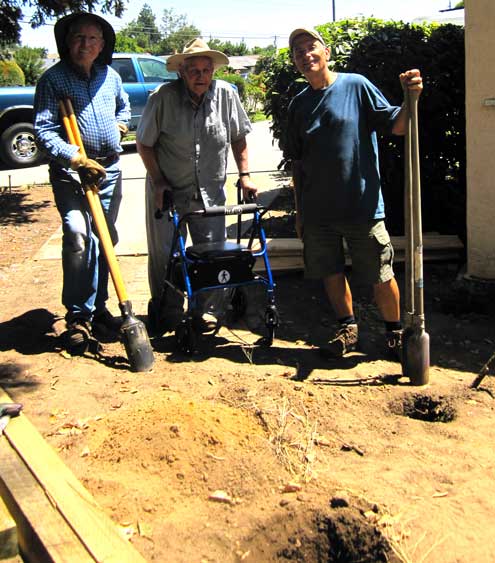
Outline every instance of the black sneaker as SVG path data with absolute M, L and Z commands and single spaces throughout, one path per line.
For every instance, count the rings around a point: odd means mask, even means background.
M 196 316 L 198 317 L 193 317 L 192 321 L 192 325 L 195 331 L 202 334 L 209 333 L 216 331 L 218 326 L 218 321 L 214 320 L 208 320 L 201 316 Z
M 67 323 L 67 329 L 62 335 L 64 339 L 66 349 L 73 354 L 82 354 L 87 350 L 92 334 L 92 329 L 90 321 L 84 318 L 75 318 L 68 322 Z
M 94 314 L 92 324 L 96 338 L 110 341 L 118 339 L 119 333 L 122 323 L 121 317 L 114 317 L 106 308 L 101 311 Z
M 385 336 L 386 346 L 388 354 L 400 361 L 402 360 L 402 344 L 403 330 L 399 328 L 398 330 L 388 331 Z
M 330 358 L 341 357 L 357 348 L 358 342 L 358 324 L 349 324 L 347 325 L 343 325 L 336 333 L 333 339 L 331 339 L 328 343 L 320 348 L 320 353 L 325 357 Z

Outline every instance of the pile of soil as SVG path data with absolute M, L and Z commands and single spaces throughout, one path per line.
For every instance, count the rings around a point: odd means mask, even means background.
M 430 264 L 425 267 L 426 327 L 431 339 L 430 385 L 420 388 L 410 386 L 395 358 L 385 356 L 381 321 L 367 291 L 355 291 L 362 341 L 360 351 L 330 362 L 319 357 L 316 347 L 328 338 L 335 321 L 319 284 L 305 281 L 301 273 L 276 275 L 276 297 L 281 323 L 271 348 L 254 345 L 263 330 L 265 299 L 262 289 L 249 292 L 246 318 L 201 339 L 199 352 L 189 357 L 176 351 L 172 333 L 153 340 L 156 362 L 151 373 L 131 373 L 121 342 L 108 343 L 82 356 L 69 356 L 60 346 L 63 310 L 60 304 L 61 266 L 58 260 L 32 260 L 39 248 L 59 224 L 49 187 L 36 186 L 0 193 L 0 282 L 0 383 L 15 401 L 23 403 L 26 414 L 143 556 L 149 561 L 200 562 L 274 561 L 345 562 L 404 561 L 486 563 L 495 560 L 493 510 L 495 420 L 494 379 L 488 374 L 477 391 L 468 386 L 494 352 L 495 330 L 489 302 L 484 309 L 454 308 L 451 289 L 458 276 L 458 264 Z M 146 271 L 146 257 L 119 258 L 125 280 Z M 135 311 L 145 320 L 145 299 L 135 302 Z M 404 280 L 399 268 L 398 279 L 401 288 Z

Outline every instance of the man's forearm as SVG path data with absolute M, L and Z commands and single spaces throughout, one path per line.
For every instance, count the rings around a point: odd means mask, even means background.
M 302 168 L 301 161 L 292 161 L 292 174 L 294 193 L 294 198 L 296 214 L 299 210 L 299 199 L 302 187 Z
M 157 161 L 154 148 L 144 145 L 138 141 L 136 141 L 136 146 L 139 153 L 146 169 L 150 177 L 153 186 L 159 186 L 163 183 L 166 183 L 166 179 L 165 179 Z
M 408 112 L 406 103 L 404 102 L 401 106 L 400 110 L 395 119 L 392 129 L 392 134 L 402 136 L 406 134 L 408 116 Z
M 239 173 L 249 172 L 248 157 L 248 152 L 246 139 L 245 137 L 237 141 L 232 142 L 231 146 L 232 150 L 237 166 Z

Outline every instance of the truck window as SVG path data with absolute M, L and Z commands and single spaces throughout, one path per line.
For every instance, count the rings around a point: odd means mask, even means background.
M 177 74 L 174 72 L 169 72 L 166 67 L 166 63 L 160 61 L 141 58 L 142 59 L 137 59 L 144 77 L 144 81 L 152 83 L 161 82 L 168 82 L 177 78 Z
M 131 59 L 116 59 L 112 61 L 111 67 L 118 72 L 121 78 L 124 83 L 133 83 L 137 82 L 137 78 Z

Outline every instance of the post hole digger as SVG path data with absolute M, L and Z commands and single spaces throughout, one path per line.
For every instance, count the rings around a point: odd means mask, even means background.
M 81 178 L 81 182 L 99 238 L 100 244 L 103 250 L 117 295 L 122 318 L 122 323 L 120 331 L 132 371 L 148 371 L 154 363 L 154 358 L 149 338 L 144 323 L 138 320 L 133 313 L 131 303 L 128 298 L 111 239 L 105 217 L 97 191 L 97 183 L 90 175 Z M 60 100 L 59 106 L 64 127 L 70 143 L 78 146 L 83 158 L 86 155 L 75 114 L 70 99 Z
M 414 91 L 405 92 L 408 111 L 408 122 L 405 141 L 405 199 L 404 203 L 405 217 L 406 250 L 405 269 L 406 310 L 405 327 L 402 338 L 402 371 L 404 376 L 408 377 L 413 385 L 423 385 L 429 382 L 429 367 L 430 359 L 429 336 L 425 331 L 424 300 L 423 295 L 423 255 L 420 180 L 418 126 L 418 93 Z

